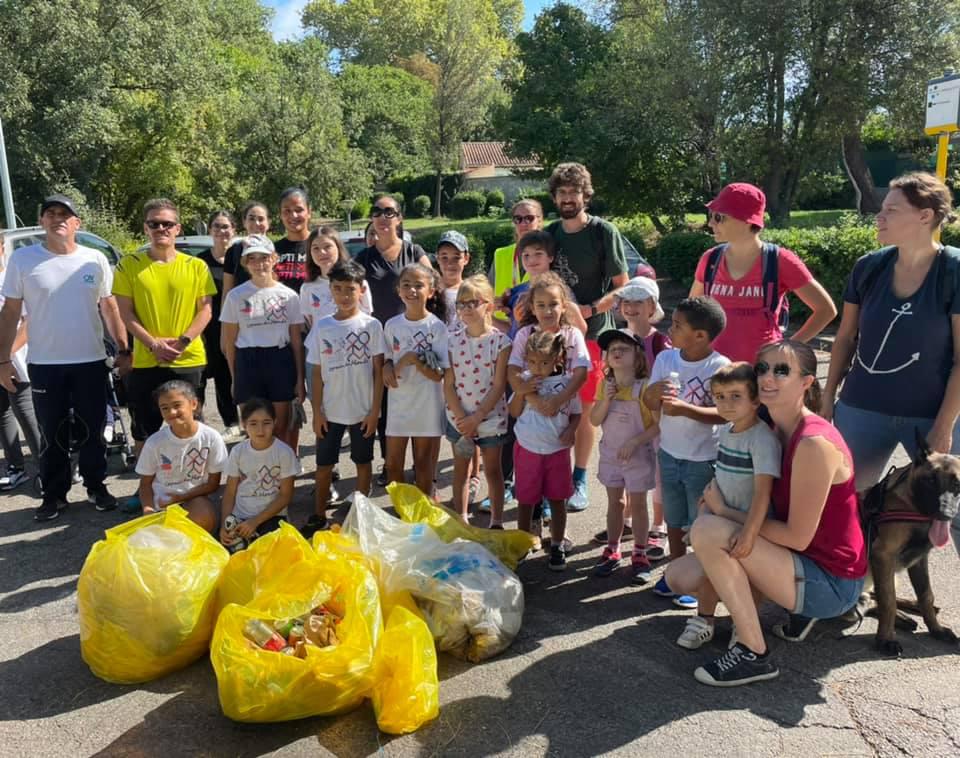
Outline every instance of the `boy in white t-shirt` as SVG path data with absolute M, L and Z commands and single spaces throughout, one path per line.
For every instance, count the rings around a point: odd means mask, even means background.
M 315 512 L 302 530 L 308 535 L 327 526 L 326 511 L 335 464 L 338 460 L 343 433 L 349 429 L 351 443 L 350 455 L 357 468 L 357 490 L 365 495 L 370 493 L 374 444 L 384 389 L 382 376 L 384 359 L 383 327 L 376 318 L 361 312 L 360 305 L 365 286 L 365 270 L 353 261 L 338 262 L 328 273 L 332 295 L 337 307 L 337 313 L 316 321 L 307 339 L 308 348 L 313 366 L 312 391 L 313 423 L 316 436 L 317 469 L 316 473 Z
M 719 426 L 724 421 L 715 408 L 710 388 L 711 379 L 718 369 L 728 364 L 730 360 L 713 350 L 712 342 L 725 326 L 726 320 L 723 309 L 712 297 L 698 297 L 682 300 L 674 310 L 669 335 L 675 348 L 662 351 L 656 358 L 644 400 L 651 410 L 661 412 L 659 461 L 664 512 L 667 525 L 671 561 L 686 553 L 684 536 L 697 514 L 698 504 L 705 488 L 714 477 L 714 465 L 717 455 Z M 661 578 L 653 590 L 657 594 L 671 598 L 682 607 L 696 607 L 696 601 L 688 596 L 676 597 Z
M 208 498 L 220 488 L 221 475 L 227 460 L 227 449 L 220 434 L 195 418 L 199 404 L 193 384 L 180 380 L 172 380 L 164 383 L 156 390 L 155 395 L 165 425 L 146 440 L 136 465 L 136 472 L 141 476 L 139 496 L 144 513 L 154 513 L 176 502 L 188 512 L 190 519 L 213 534 L 218 525 L 217 509 Z

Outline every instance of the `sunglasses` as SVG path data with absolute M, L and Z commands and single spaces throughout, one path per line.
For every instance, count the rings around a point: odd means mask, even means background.
M 456 301 L 455 307 L 457 311 L 465 310 L 472 310 L 480 308 L 489 301 L 476 299 L 472 300 Z
M 785 378 L 789 377 L 791 373 L 791 369 L 789 365 L 785 363 L 777 363 L 772 366 L 768 363 L 764 361 L 759 361 L 754 365 L 754 370 L 757 377 L 763 376 L 772 370 L 774 377 L 779 378 Z
M 719 213 L 714 212 L 714 213 L 709 214 L 708 220 L 712 219 L 714 223 L 721 223 L 726 220 L 726 215 Z
M 396 209 L 389 207 L 375 207 L 371 210 L 371 217 L 376 218 L 382 216 L 388 219 L 392 219 L 398 217 L 399 213 Z
M 168 230 L 172 229 L 178 225 L 178 222 L 174 221 L 167 221 L 149 220 L 144 223 L 151 230 L 161 230 L 159 229 Z
M 518 225 L 525 223 L 530 224 L 535 222 L 538 217 L 534 215 L 528 215 L 514 215 L 512 218 L 513 224 Z

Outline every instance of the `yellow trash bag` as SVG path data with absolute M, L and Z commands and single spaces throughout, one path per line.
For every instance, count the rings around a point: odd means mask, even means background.
M 534 536 L 520 530 L 497 530 L 483 529 L 466 524 L 452 511 L 433 502 L 416 487 L 408 484 L 391 483 L 387 489 L 395 509 L 403 521 L 410 523 L 427 523 L 443 541 L 449 543 L 458 538 L 476 542 L 484 546 L 511 570 L 515 570 L 520 560 L 532 549 L 539 549 L 539 542 Z
M 149 514 L 107 530 L 104 540 L 95 543 L 86 559 L 78 580 L 78 597 L 81 655 L 96 676 L 114 683 L 139 683 L 155 679 L 192 663 L 206 652 L 215 621 L 217 584 L 229 554 L 209 533 L 191 521 L 181 507 L 172 505 L 158 513 Z
M 211 659 L 217 679 L 221 707 L 227 717 L 240 722 L 272 722 L 339 713 L 357 707 L 369 693 L 374 683 L 373 663 L 375 650 L 382 634 L 382 621 L 377 583 L 370 571 L 361 564 L 328 555 L 318 555 L 311 550 L 301 557 L 300 570 L 310 576 L 319 590 L 297 599 L 283 593 L 285 588 L 265 579 L 257 584 L 261 590 L 279 593 L 273 601 L 260 594 L 253 601 L 253 608 L 230 604 L 220 614 L 211 645 Z M 244 637 L 243 628 L 250 618 L 260 618 L 268 622 L 305 614 L 322 601 L 343 616 L 336 628 L 339 644 L 323 648 L 307 646 L 307 657 L 302 659 L 258 648 Z M 270 552 L 273 560 L 284 561 L 282 551 L 275 549 Z M 277 573 L 292 578 L 293 570 Z M 272 565 L 263 567 L 264 573 L 274 570 Z M 280 540 L 281 544 L 291 545 L 292 540 Z

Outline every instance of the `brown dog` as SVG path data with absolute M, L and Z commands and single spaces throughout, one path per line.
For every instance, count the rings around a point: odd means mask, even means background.
M 895 628 L 898 606 L 917 610 L 922 616 L 932 637 L 954 644 L 958 642 L 957 635 L 938 621 L 928 570 L 928 558 L 931 547 L 944 545 L 949 539 L 950 522 L 957 513 L 960 502 L 960 460 L 955 456 L 931 452 L 926 442 L 917 434 L 918 452 L 910 465 L 892 471 L 863 496 L 861 511 L 868 547 L 879 624 L 874 646 L 887 655 L 900 656 L 903 648 L 896 639 Z M 897 601 L 895 575 L 900 569 L 906 569 L 917 597 L 916 604 Z

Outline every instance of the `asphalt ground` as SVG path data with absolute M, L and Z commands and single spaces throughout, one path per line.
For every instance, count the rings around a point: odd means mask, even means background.
M 57 521 L 39 524 L 32 519 L 37 502 L 26 486 L 0 497 L 0 750 L 2 756 L 113 756 L 394 755 L 398 756 L 787 755 L 960 755 L 960 656 L 958 650 L 928 637 L 921 622 L 917 634 L 900 633 L 905 652 L 901 660 L 882 659 L 871 649 L 876 622 L 868 617 L 858 629 L 833 621 L 820 623 L 804 644 L 789 644 L 767 635 L 781 674 L 777 681 L 722 691 L 697 684 L 691 675 L 697 665 L 723 652 L 730 629 L 721 619 L 716 641 L 695 652 L 674 644 L 691 612 L 679 610 L 646 587 L 631 586 L 625 571 L 603 580 L 590 576 L 601 549 L 588 544 L 591 535 L 605 526 L 605 497 L 595 478 L 595 460 L 591 468 L 591 506 L 569 518 L 569 534 L 576 544 L 565 573 L 548 572 L 544 556 L 526 562 L 518 569 L 527 594 L 524 624 L 512 647 L 495 659 L 476 665 L 439 655 L 441 710 L 439 718 L 412 735 L 393 737 L 379 732 L 368 703 L 346 715 L 267 725 L 236 725 L 221 714 L 212 667 L 206 658 L 177 673 L 141 686 L 117 686 L 96 679 L 80 658 L 75 584 L 85 556 L 104 530 L 128 518 L 118 512 L 99 513 L 82 501 L 82 487 L 73 488 L 70 506 Z M 932 582 L 944 622 L 960 630 L 960 563 L 952 547 L 931 555 Z M 290 519 L 301 524 L 311 509 L 313 438 L 305 429 L 300 449 L 307 475 L 298 480 Z M 133 494 L 138 483 L 113 455 L 109 487 L 118 496 Z M 450 447 L 444 442 L 440 473 L 441 496 L 450 498 Z M 341 492 L 349 492 L 354 473 L 347 456 L 343 456 Z M 779 608 L 763 607 L 765 629 L 786 616 Z M 386 506 L 389 498 L 377 488 L 374 502 Z M 220 421 L 211 411 L 207 420 L 216 427 Z

